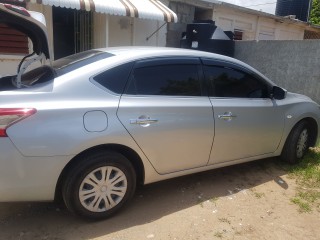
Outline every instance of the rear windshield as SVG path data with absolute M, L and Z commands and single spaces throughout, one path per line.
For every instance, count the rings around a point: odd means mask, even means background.
M 60 76 L 67 73 L 91 63 L 114 56 L 114 55 L 109 53 L 96 50 L 87 51 L 68 56 L 64 58 L 59 59 L 53 62 L 52 67 L 47 65 L 41 66 L 25 73 L 22 76 L 22 85 L 28 87 L 37 84 L 46 82 L 52 80 L 56 77 Z
M 55 69 L 57 76 L 59 76 L 91 63 L 114 56 L 113 54 L 105 52 L 102 52 L 98 50 L 90 50 L 88 51 L 87 51 L 68 56 L 57 60 L 53 62 L 53 68 Z

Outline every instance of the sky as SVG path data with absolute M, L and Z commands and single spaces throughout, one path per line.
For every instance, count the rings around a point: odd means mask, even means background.
M 276 0 L 219 0 L 221 1 L 237 5 L 244 7 L 251 8 L 256 10 L 265 12 L 273 14 L 275 14 Z

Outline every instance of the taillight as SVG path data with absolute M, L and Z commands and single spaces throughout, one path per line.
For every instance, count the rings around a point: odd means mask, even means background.
M 36 109 L 30 108 L 0 108 L 0 137 L 7 137 L 6 129 L 10 126 L 36 113 Z

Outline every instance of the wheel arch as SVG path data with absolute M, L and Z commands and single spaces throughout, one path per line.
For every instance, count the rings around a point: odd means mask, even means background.
M 314 118 L 310 117 L 304 117 L 294 124 L 289 133 L 286 139 L 287 140 L 290 135 L 290 134 L 296 127 L 298 125 L 302 122 L 306 122 L 310 130 L 310 141 L 309 143 L 311 147 L 315 146 L 316 142 L 317 142 L 317 138 L 319 129 L 317 122 Z
M 314 147 L 317 142 L 318 133 L 319 129 L 319 127 L 316 120 L 314 118 L 308 117 L 309 118 L 305 118 L 300 121 L 306 121 L 309 127 L 310 131 L 310 143 L 309 141 L 310 147 Z
M 124 155 L 130 162 L 134 168 L 137 178 L 137 184 L 142 185 L 144 184 L 145 175 L 145 171 L 143 163 L 139 155 L 132 149 L 126 146 L 119 144 L 107 144 L 95 146 L 85 150 L 74 157 L 73 157 L 63 169 L 59 176 L 56 186 L 55 191 L 54 200 L 59 203 L 63 203 L 62 196 L 62 187 L 67 175 L 71 170 L 80 160 L 82 156 L 87 155 L 93 152 L 104 150 L 114 151 Z
M 297 163 L 305 154 L 309 146 L 310 147 L 314 147 L 317 141 L 318 131 L 318 123 L 314 118 L 310 117 L 304 117 L 294 124 L 291 129 L 286 139 L 280 155 L 283 160 L 291 164 Z M 307 128 L 308 130 L 308 137 L 303 139 L 304 142 L 299 143 L 303 130 Z M 298 148 L 298 144 L 300 144 L 299 146 Z

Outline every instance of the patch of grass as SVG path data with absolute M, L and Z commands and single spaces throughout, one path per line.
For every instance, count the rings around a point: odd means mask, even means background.
M 289 167 L 289 169 L 290 175 L 294 176 L 298 181 L 301 184 L 306 187 L 313 188 L 319 188 L 320 186 L 320 147 L 318 147 L 310 150 L 306 155 L 303 160 L 296 165 L 292 166 Z
M 223 233 L 218 231 L 214 233 L 214 236 L 218 238 L 223 238 Z
M 229 219 L 225 218 L 221 218 L 217 219 L 221 222 L 222 222 L 226 223 L 231 224 L 231 221 Z
M 212 203 L 216 203 L 219 198 L 217 197 L 215 197 L 208 200 Z
M 295 179 L 299 187 L 297 193 L 295 197 L 291 199 L 291 202 L 298 205 L 300 212 L 311 212 L 314 207 L 319 208 L 320 204 L 320 146 L 311 149 L 306 155 L 303 160 L 296 165 L 292 166 L 286 166 L 289 173 L 289 177 Z
M 291 201 L 293 203 L 299 206 L 299 212 L 303 213 L 307 213 L 312 211 L 312 209 L 309 203 L 304 201 L 298 197 L 294 197 L 296 198 L 292 198 Z
M 202 201 L 204 200 L 202 198 L 198 198 L 197 201 L 198 204 L 203 208 L 204 208 L 204 203 L 206 202 L 210 202 L 214 204 L 216 207 L 216 203 L 219 198 L 217 197 L 213 197 L 215 198 L 212 198 L 206 201 Z
M 308 202 L 313 203 L 317 201 L 319 198 L 320 200 L 320 192 L 316 190 L 303 191 L 300 190 L 298 193 L 298 197 L 299 197 L 304 200 Z
M 255 197 L 259 199 L 265 196 L 265 194 L 263 193 L 258 192 L 254 192 Z
M 257 192 L 255 188 L 251 188 L 250 190 L 254 195 L 257 199 L 259 199 L 265 196 L 265 193 L 259 192 Z

